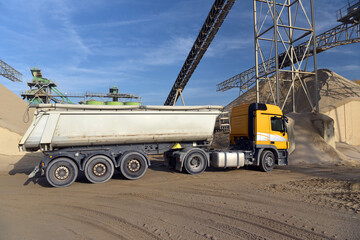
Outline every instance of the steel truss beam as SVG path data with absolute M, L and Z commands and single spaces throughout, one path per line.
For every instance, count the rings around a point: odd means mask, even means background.
M 14 82 L 22 82 L 22 74 L 10 66 L 6 63 L 4 61 L 0 60 L 0 75 Z
M 118 94 L 110 93 L 96 93 L 92 92 L 80 93 L 63 94 L 49 85 L 36 85 L 37 89 L 33 89 L 33 91 L 25 91 L 20 93 L 22 97 L 30 102 L 36 98 L 46 99 L 42 102 L 46 103 L 50 103 L 52 101 L 56 103 L 64 103 L 64 102 L 72 104 L 74 103 L 69 98 L 83 98 L 85 102 L 89 99 L 96 97 L 97 98 L 106 98 L 129 99 L 137 99 L 141 101 L 141 97 L 135 95 L 123 93 L 116 93 Z M 51 90 L 55 91 L 53 94 Z
M 199 33 L 187 58 L 184 63 L 180 72 L 164 104 L 165 105 L 174 105 L 176 102 L 179 96 L 180 95 L 176 94 L 179 90 L 182 91 L 185 87 L 200 61 L 216 34 L 234 3 L 236 0 L 215 0 L 215 1 Z
M 44 97 L 49 96 L 57 98 L 55 97 L 63 98 L 61 97 L 74 98 L 86 98 L 84 99 L 96 97 L 99 98 L 113 98 L 132 99 L 141 99 L 141 97 L 135 95 L 127 94 L 121 94 L 123 93 L 115 94 L 97 93 L 93 93 L 87 92 L 83 94 L 81 93 L 61 94 L 63 95 L 58 94 L 54 94 L 38 93 L 38 91 L 33 93 L 31 93 L 24 91 L 26 92 L 21 92 L 21 96 L 25 98 L 33 96 Z
M 321 34 L 316 37 L 316 42 L 317 46 L 316 49 L 318 54 L 334 47 L 360 42 L 360 27 L 358 23 L 354 24 L 342 24 L 335 27 Z M 255 78 L 255 66 L 222 82 L 217 85 L 217 91 L 221 91 L 223 92 L 233 88 L 240 88 L 241 93 L 245 92 L 256 83 Z M 262 78 L 264 75 L 264 65 L 268 69 L 274 71 L 275 67 L 275 58 L 271 58 L 264 63 L 259 66 L 259 74 Z M 309 42 L 305 42 L 298 45 L 295 49 L 299 46 L 306 46 Z M 312 56 L 313 48 L 311 47 L 310 51 L 307 56 L 308 57 Z M 284 51 L 280 56 L 285 54 Z
M 350 24 L 344 23 L 333 28 L 321 34 L 316 37 L 316 50 L 318 54 L 334 47 L 360 42 L 360 28 L 359 23 Z M 249 88 L 253 87 L 256 83 L 256 76 L 255 72 L 256 68 L 255 66 L 218 84 L 217 85 L 217 91 L 221 91 L 223 92 L 233 88 L 240 88 L 240 95 L 246 92 Z M 265 68 L 270 72 L 274 72 L 276 67 L 275 62 L 275 57 L 270 59 L 259 65 L 259 77 L 265 77 Z M 307 41 L 295 47 L 294 49 L 302 49 L 310 43 Z M 311 44 L 310 50 L 305 57 L 311 57 L 313 53 L 313 48 Z M 284 52 L 279 55 L 284 56 L 287 52 Z M 283 67 L 287 67 L 289 65 L 284 63 Z

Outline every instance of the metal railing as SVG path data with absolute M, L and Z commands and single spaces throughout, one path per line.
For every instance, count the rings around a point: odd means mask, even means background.
M 338 21 L 342 22 L 346 22 L 350 19 L 351 21 L 351 18 L 354 14 L 359 13 L 360 13 L 360 0 L 352 0 L 354 1 L 349 1 L 348 4 L 336 11 L 336 16 Z

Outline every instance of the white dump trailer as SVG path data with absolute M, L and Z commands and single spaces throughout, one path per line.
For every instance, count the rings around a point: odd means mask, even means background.
M 33 123 L 27 131 L 19 145 L 22 150 L 34 150 L 51 151 L 58 148 L 81 146 L 89 146 L 119 144 L 158 143 L 169 142 L 185 142 L 208 141 L 212 140 L 213 132 L 216 118 L 220 113 L 223 107 L 217 106 L 194 106 L 190 107 L 176 106 L 115 106 L 71 105 L 42 104 L 38 106 Z
M 54 104 L 41 104 L 36 106 L 36 110 L 33 122 L 19 143 L 19 148 L 24 151 L 35 151 L 40 150 L 44 152 L 45 156 L 39 168 L 35 168 L 33 174 L 40 169 L 46 172 L 46 176 L 50 184 L 57 187 L 70 185 L 77 178 L 77 170 L 84 171 L 87 178 L 93 183 L 104 182 L 112 177 L 114 168 L 118 167 L 124 176 L 129 179 L 137 179 L 143 175 L 150 164 L 146 154 L 160 154 L 172 149 L 190 147 L 194 150 L 198 149 L 203 154 L 207 154 L 199 148 L 210 145 L 212 140 L 216 118 L 221 113 L 222 107 L 218 106 L 108 106 Z M 192 173 L 197 174 L 204 166 L 195 166 Z

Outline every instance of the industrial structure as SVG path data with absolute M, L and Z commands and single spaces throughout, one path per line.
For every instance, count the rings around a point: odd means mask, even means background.
M 57 89 L 57 84 L 53 81 L 49 79 L 43 77 L 40 69 L 34 68 L 30 70 L 33 77 L 31 82 L 27 82 L 27 86 L 31 89 L 21 93 L 21 96 L 25 99 L 31 104 L 48 103 L 53 102 L 57 103 L 61 103 L 65 102 L 68 103 L 72 103 L 68 98 Z
M 123 100 L 129 103 L 133 103 L 132 100 L 135 99 L 136 101 L 135 103 L 141 102 L 141 97 L 135 95 L 129 94 L 120 93 L 117 87 L 115 86 L 109 89 L 109 93 L 99 93 L 87 92 L 84 94 L 64 94 L 57 89 L 57 84 L 53 81 L 49 79 L 43 77 L 40 69 L 34 68 L 31 71 L 33 77 L 31 81 L 27 83 L 29 89 L 21 93 L 22 98 L 26 100 L 31 104 L 54 103 L 64 103 L 73 104 L 73 101 L 69 100 L 72 98 L 79 98 L 84 100 L 79 103 L 100 104 L 104 104 L 104 102 L 98 101 L 94 101 L 93 97 L 94 98 L 106 98 L 112 100 L 111 103 L 113 105 L 119 105 L 123 103 L 123 102 L 119 100 Z
M 0 75 L 14 82 L 22 82 L 22 74 L 3 61 L 0 58 Z
M 302 87 L 312 108 L 314 106 L 310 97 L 306 84 L 303 80 L 304 74 L 313 74 L 308 69 L 306 58 L 307 53 L 310 52 L 311 45 L 315 45 L 315 26 L 313 0 L 308 1 L 298 0 L 289 0 L 276 2 L 275 0 L 271 1 L 254 0 L 253 4 L 254 6 L 254 31 L 255 53 L 255 70 L 256 92 L 256 102 L 260 102 L 260 92 L 259 81 L 265 81 L 270 91 L 268 95 L 263 97 L 261 101 L 266 103 L 271 101 L 282 109 L 292 91 L 294 97 L 294 91 L 295 81 L 300 81 Z M 286 96 L 280 96 L 280 75 L 283 71 L 291 74 L 291 83 L 290 88 L 286 90 Z M 316 49 L 313 53 L 313 73 L 315 76 L 315 102 L 318 111 L 317 72 Z M 295 47 L 296 43 L 306 40 L 306 44 Z M 295 98 L 293 97 L 292 102 L 295 107 Z
M 259 80 L 268 79 L 271 95 L 266 98 L 272 98 L 274 104 L 280 106 L 279 75 L 280 71 L 286 71 L 292 73 L 292 79 L 293 83 L 297 79 L 301 80 L 303 73 L 312 73 L 307 68 L 307 60 L 306 56 L 310 51 L 311 45 L 315 45 L 315 26 L 313 6 L 313 0 L 308 0 L 308 4 L 304 4 L 302 0 L 287 0 L 283 2 L 278 2 L 275 0 L 253 0 L 254 12 L 255 55 L 256 61 L 256 66 L 254 71 L 257 87 L 259 89 Z M 174 105 L 190 78 L 195 69 L 233 5 L 235 1 L 224 1 L 216 0 L 213 5 L 207 18 L 176 80 L 164 105 Z M 315 79 L 317 74 L 316 57 L 316 51 L 312 51 L 312 55 L 314 55 L 313 66 Z M 304 41 L 308 43 L 303 46 L 295 48 L 294 44 L 300 41 Z M 308 92 L 306 84 L 302 83 L 305 92 Z M 257 90 L 257 102 L 260 102 L 259 95 L 259 90 Z M 307 95 L 310 105 L 313 105 L 308 93 Z M 270 80 L 273 75 L 275 75 L 275 82 Z M 281 55 L 278 54 L 283 50 L 285 52 Z M 281 70 L 286 67 L 289 69 Z M 289 92 L 285 99 L 286 102 Z
M 282 28 L 287 28 L 290 30 L 281 35 L 279 33 L 281 45 L 286 46 L 283 36 L 287 38 L 287 47 L 283 52 L 271 58 L 265 59 L 261 58 L 261 62 L 257 57 L 255 66 L 217 85 L 217 91 L 226 91 L 233 88 L 240 88 L 240 96 L 250 88 L 256 86 L 262 79 L 269 80 L 269 85 L 279 83 L 270 80 L 269 75 L 278 71 L 290 71 L 292 74 L 292 81 L 294 81 L 294 75 L 302 76 L 297 73 L 297 69 L 303 63 L 308 64 L 309 58 L 315 54 L 320 53 L 334 47 L 354 43 L 360 42 L 359 20 L 360 18 L 360 1 L 356 0 L 348 3 L 348 5 L 337 11 L 337 19 L 341 24 L 315 37 L 315 42 L 310 39 L 295 46 L 293 44 L 299 42 L 299 39 L 295 38 L 290 33 L 294 34 L 294 31 L 304 31 L 296 27 L 284 26 L 284 22 L 281 20 L 281 24 L 276 24 Z M 256 29 L 256 25 L 259 26 L 259 22 L 255 16 L 260 15 L 256 13 L 256 8 L 254 8 L 255 33 L 257 32 L 255 37 L 256 51 L 256 56 L 263 53 L 263 48 L 258 46 L 262 36 L 258 29 Z M 287 1 L 289 7 L 293 7 L 295 3 L 303 5 L 300 1 L 294 1 L 289 5 L 290 1 Z M 274 100 L 279 98 L 278 96 L 274 97 L 274 90 L 272 96 L 266 96 L 265 102 L 270 97 Z M 257 98 L 261 93 L 261 89 L 257 89 Z M 290 91 L 288 93 L 283 99 L 285 100 L 289 97 Z M 308 96 L 309 104 L 314 104 Z M 306 85 L 302 84 L 304 90 L 307 91 Z M 288 19 L 291 13 L 288 10 Z M 316 64 L 316 59 L 313 59 L 314 64 Z M 283 9 L 279 12 L 283 15 Z M 310 23 L 309 18 L 305 19 Z M 258 1 L 263 3 L 268 1 Z M 293 100 L 293 109 L 295 104 Z M 271 11 L 271 7 L 267 12 Z M 254 0 L 254 7 L 256 1 Z M 270 4 L 269 6 L 275 6 Z M 292 31 L 289 29 L 295 29 Z
M 164 104 L 165 105 L 175 105 L 175 104 L 193 73 L 216 34 L 234 3 L 236 0 L 215 0 L 215 1 L 191 49 L 186 60 L 182 67 L 178 76 Z
M 295 82 L 299 82 L 312 109 L 319 110 L 318 102 L 317 69 L 317 54 L 337 46 L 360 42 L 359 20 L 360 16 L 360 0 L 349 1 L 346 6 L 337 11 L 337 20 L 342 23 L 336 27 L 316 36 L 313 0 L 287 0 L 283 1 L 269 0 L 253 0 L 254 41 L 255 45 L 255 66 L 217 85 L 217 91 L 224 91 L 234 88 L 240 88 L 240 95 L 256 85 L 257 102 L 272 103 L 283 108 L 287 101 L 292 101 L 293 111 L 296 111 L 295 106 L 294 90 Z M 215 0 L 202 28 L 166 100 L 164 105 L 175 105 L 190 78 L 234 3 L 236 0 Z M 315 100 L 311 99 L 309 89 L 302 77 L 311 73 L 315 78 L 315 85 L 314 90 Z M 291 81 L 290 87 L 284 92 L 280 92 L 279 86 L 282 81 Z M 270 94 L 265 94 L 259 86 L 260 81 L 266 81 L 265 85 L 270 89 Z M 281 73 L 287 73 L 291 78 L 281 79 Z

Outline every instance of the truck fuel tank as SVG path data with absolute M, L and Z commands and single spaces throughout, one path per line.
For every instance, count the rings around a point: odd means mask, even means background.
M 244 166 L 245 160 L 244 152 L 236 151 L 215 151 L 217 152 L 212 152 L 210 158 L 211 166 L 216 167 L 224 168 L 231 167 L 235 167 L 239 168 Z

